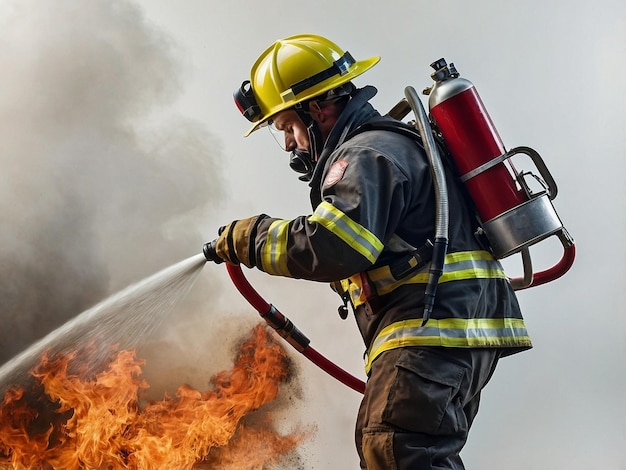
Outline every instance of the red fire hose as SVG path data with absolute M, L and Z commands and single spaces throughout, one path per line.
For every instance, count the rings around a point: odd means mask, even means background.
M 250 284 L 243 274 L 240 266 L 227 263 L 226 267 L 231 279 L 238 290 L 244 297 L 259 313 L 264 320 L 282 337 L 298 351 L 324 371 L 347 386 L 358 392 L 363 394 L 365 390 L 365 383 L 347 372 L 332 362 L 310 346 L 308 338 L 286 317 L 272 305 L 264 300 Z

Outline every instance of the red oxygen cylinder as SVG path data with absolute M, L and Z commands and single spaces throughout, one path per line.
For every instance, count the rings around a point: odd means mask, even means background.
M 472 83 L 459 77 L 436 88 L 430 93 L 429 104 L 431 115 L 443 136 L 450 152 L 455 158 L 455 162 L 461 175 L 470 175 L 472 171 L 505 154 L 506 150 L 497 131 L 476 90 Z M 513 177 L 503 161 L 464 181 L 482 220 L 486 222 L 527 200 L 526 196 L 516 183 Z
M 479 215 L 482 230 L 487 239 L 496 258 L 503 258 L 526 249 L 531 245 L 556 234 L 567 251 L 560 263 L 546 274 L 539 272 L 542 283 L 560 276 L 572 266 L 574 249 L 573 241 L 563 226 L 551 202 L 557 194 L 556 183 L 538 153 L 527 147 L 520 147 L 507 151 L 485 107 L 472 82 L 460 76 L 452 63 L 448 65 L 443 58 L 431 64 L 435 71 L 431 76 L 436 83 L 427 91 L 430 115 L 435 128 L 440 134 L 458 170 Z M 518 154 L 524 154 L 530 158 L 539 172 L 540 178 L 530 172 L 517 173 L 509 159 Z M 533 191 L 525 178 L 530 176 L 542 186 L 539 192 Z

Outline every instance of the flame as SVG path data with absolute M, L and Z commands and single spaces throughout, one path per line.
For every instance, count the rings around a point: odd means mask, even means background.
M 246 425 L 242 420 L 278 396 L 281 383 L 287 379 L 290 371 L 288 356 L 266 328 L 259 325 L 254 328 L 249 337 L 241 346 L 232 368 L 216 374 L 211 381 L 212 389 L 202 392 L 186 385 L 180 386 L 172 397 L 166 395 L 163 400 L 140 406 L 140 395 L 149 386 L 141 377 L 143 362 L 132 350 L 122 350 L 113 354 L 105 369 L 88 377 L 79 352 L 51 357 L 45 355 L 32 373 L 36 383 L 32 389 L 15 387 L 8 390 L 0 407 L 0 467 L 17 469 L 132 469 L 165 468 L 169 469 L 218 468 L 237 470 L 267 468 L 284 458 L 311 434 L 310 430 L 297 429 L 286 435 L 280 435 L 273 429 L 270 415 Z M 44 402 L 48 411 L 41 411 Z

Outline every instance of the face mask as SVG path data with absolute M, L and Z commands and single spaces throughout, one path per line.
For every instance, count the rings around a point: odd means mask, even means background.
M 315 167 L 315 161 L 309 152 L 304 150 L 296 149 L 291 152 L 289 164 L 290 168 L 298 173 L 303 174 L 299 178 L 299 180 L 306 182 L 310 181 Z
M 302 174 L 299 179 L 306 182 L 310 181 L 318 159 L 319 157 L 318 149 L 322 139 L 321 133 L 315 122 L 314 122 L 307 127 L 307 131 L 309 136 L 310 147 L 309 151 L 296 149 L 291 152 L 290 163 L 290 167 L 295 171 Z

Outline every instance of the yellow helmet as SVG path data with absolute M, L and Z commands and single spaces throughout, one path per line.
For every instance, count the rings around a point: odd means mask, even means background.
M 334 43 L 324 37 L 308 34 L 303 34 L 290 37 L 277 41 L 263 52 L 251 69 L 251 79 L 245 82 L 235 91 L 234 96 L 237 107 L 247 119 L 256 124 L 244 135 L 247 136 L 276 114 L 297 104 L 313 98 L 348 82 L 372 67 L 379 61 L 381 57 L 374 57 L 360 61 L 355 61 L 349 52 L 345 52 Z

